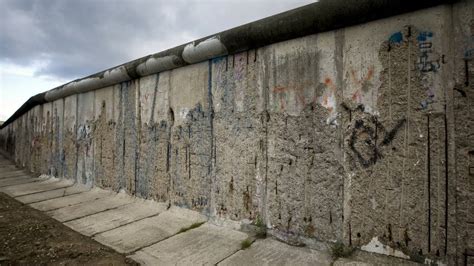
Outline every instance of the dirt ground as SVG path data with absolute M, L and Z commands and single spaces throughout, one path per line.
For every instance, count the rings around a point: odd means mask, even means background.
M 0 265 L 98 265 L 138 265 L 138 264 L 113 250 L 98 243 L 91 239 L 80 234 L 65 226 L 43 213 L 19 202 L 15 200 L 3 193 L 0 193 Z

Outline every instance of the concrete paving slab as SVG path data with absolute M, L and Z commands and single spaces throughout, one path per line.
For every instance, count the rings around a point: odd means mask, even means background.
M 45 181 L 44 180 L 36 178 L 32 178 L 31 176 L 18 176 L 20 177 L 16 177 L 10 178 L 0 179 L 0 188 L 9 186 L 23 184 L 41 181 Z
M 88 191 L 90 190 L 90 188 L 80 185 L 76 185 L 68 187 L 53 190 L 20 196 L 15 198 L 16 199 L 23 203 L 28 204 L 47 200 L 66 196 Z
M 20 170 L 11 170 L 13 171 L 4 172 L 0 172 L 1 175 L 0 178 L 1 179 L 13 177 L 21 175 L 27 175 L 36 176 L 31 174 L 26 171 Z
M 25 171 L 15 171 L 12 173 L 4 173 L 0 178 L 1 179 L 9 178 L 19 176 L 26 175 L 30 175 L 34 177 L 38 177 L 36 175 L 32 175 L 32 174 Z
M 29 175 L 29 173 L 23 170 L 13 170 L 9 171 L 6 171 L 0 172 L 0 179 L 8 178 L 13 177 L 24 175 Z
M 167 205 L 163 203 L 156 203 L 158 202 L 140 200 L 136 199 L 133 203 L 119 207 L 115 209 L 95 214 L 79 219 L 64 223 L 69 227 L 85 235 L 90 236 L 110 230 L 148 217 L 154 216 L 165 211 L 166 211 Z
M 245 240 L 248 236 L 244 233 L 227 228 L 209 224 L 205 224 L 200 227 L 172 237 L 151 246 L 145 248 L 128 257 L 144 265 L 214 265 L 228 257 L 241 249 L 241 242 Z
M 379 254 L 364 251 L 360 250 L 355 250 L 350 257 L 346 258 L 338 258 L 332 265 L 339 266 L 366 266 L 373 265 L 402 266 L 411 266 L 420 265 L 419 263 L 396 257 Z
M 129 253 L 167 238 L 174 235 L 179 232 L 180 229 L 188 227 L 195 223 L 203 222 L 207 220 L 205 216 L 193 211 L 177 207 L 173 207 L 168 210 L 156 216 L 137 221 L 127 225 L 96 235 L 94 239 L 103 244 L 111 247 L 121 253 Z
M 46 181 L 31 183 L 23 184 L 11 186 L 0 188 L 0 191 L 5 193 L 13 197 L 15 197 L 34 193 L 46 191 L 71 186 L 71 182 L 70 181 L 55 179 L 57 178 L 51 178 L 47 179 L 43 179 Z
M 22 170 L 18 168 L 15 165 L 9 164 L 0 164 L 0 172 L 2 172 L 10 170 Z
M 217 265 L 223 265 L 227 266 L 236 265 L 314 265 L 331 265 L 332 259 L 328 253 L 305 248 L 291 246 L 271 238 L 255 241 L 248 249 L 239 251 Z
M 119 207 L 124 205 L 133 203 L 133 199 L 131 197 L 121 193 L 120 193 L 113 196 L 109 196 L 92 201 L 88 202 L 84 202 L 74 205 L 50 211 L 47 214 L 51 216 L 55 219 L 61 222 L 65 222 L 95 214 Z
M 367 263 L 368 262 L 355 261 L 351 259 L 341 258 L 339 258 L 331 265 L 336 266 L 374 266 L 377 264 Z
M 95 188 L 91 190 L 86 192 L 71 195 L 59 198 L 56 198 L 35 203 L 30 204 L 30 206 L 41 211 L 49 211 L 69 206 L 71 206 L 85 202 L 90 202 L 94 200 L 102 198 L 116 194 L 116 193 Z
M 15 176 L 11 177 L 7 177 L 0 179 L 0 183 L 3 182 L 8 182 L 10 180 L 19 179 L 30 178 L 34 178 L 33 176 L 22 174 L 24 175 Z

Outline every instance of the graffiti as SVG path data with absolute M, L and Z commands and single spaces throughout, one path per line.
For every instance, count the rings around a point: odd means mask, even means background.
M 336 120 L 337 116 L 336 107 L 336 87 L 332 80 L 330 78 L 326 78 L 324 81 L 326 88 L 325 92 L 323 94 L 319 99 L 319 103 L 331 113 L 327 119 L 327 124 L 332 124 L 337 125 L 337 121 Z
M 436 72 L 440 67 L 439 58 L 434 60 L 434 56 L 432 48 L 433 46 L 432 39 L 434 35 L 432 32 L 424 31 L 420 32 L 417 38 L 418 43 L 418 47 L 420 51 L 420 54 L 418 58 L 417 66 L 421 72 Z
M 307 102 L 306 101 L 304 93 L 304 87 L 309 86 L 313 83 L 309 82 L 306 82 L 298 85 L 294 84 L 296 85 L 289 87 L 278 86 L 274 87 L 272 91 L 273 93 L 278 95 L 279 102 L 280 104 L 280 109 L 283 110 L 286 108 L 287 96 L 287 94 L 291 92 L 295 93 L 297 103 L 304 106 L 305 105 L 312 102 L 313 101 Z
M 393 128 L 389 130 L 379 121 L 376 116 L 370 115 L 368 119 L 359 119 L 355 120 L 353 128 L 348 141 L 349 147 L 354 156 L 363 167 L 367 168 L 377 163 L 377 161 L 383 157 L 382 151 L 383 147 L 390 145 L 399 130 L 405 123 L 407 119 L 401 119 L 397 121 Z M 350 113 L 359 111 L 360 112 L 364 112 L 364 105 L 360 105 L 352 111 L 346 105 L 345 109 L 350 111 Z
M 281 86 L 277 86 L 273 88 L 272 92 L 276 97 L 277 100 L 275 101 L 276 107 L 280 110 L 286 110 L 290 94 L 291 93 L 295 94 L 294 100 L 297 106 L 304 106 L 313 105 L 319 103 L 323 107 L 329 111 L 329 116 L 327 120 L 327 124 L 337 124 L 336 119 L 337 115 L 336 108 L 336 86 L 332 80 L 332 79 L 327 77 L 324 79 L 324 83 L 319 85 L 324 88 L 322 95 L 318 97 L 315 93 L 312 97 L 308 97 L 307 92 L 309 87 L 315 86 L 315 82 L 309 81 L 296 84 L 291 84 L 292 86 L 285 87 Z
M 275 86 L 272 91 L 273 93 L 274 94 L 278 96 L 280 110 L 284 110 L 286 109 L 288 94 L 290 93 L 294 93 L 296 97 L 295 96 L 297 105 L 305 106 L 309 104 L 311 104 L 315 102 L 316 98 L 314 96 L 309 102 L 306 98 L 304 89 L 310 87 L 314 85 L 314 82 L 308 81 L 309 82 L 304 82 L 297 84 L 290 84 L 292 85 L 287 87 L 281 86 Z
M 371 80 L 373 79 L 374 73 L 374 68 L 373 66 L 369 66 L 365 75 L 358 75 L 356 71 L 353 69 L 351 69 L 350 74 L 351 79 L 353 84 L 355 84 L 358 88 L 352 95 L 352 101 L 356 102 L 357 103 L 361 103 L 363 94 L 363 92 L 367 92 L 372 85 Z
M 393 34 L 392 34 L 390 38 L 389 39 L 390 44 L 398 44 L 402 42 L 403 40 L 403 34 L 401 32 L 397 32 Z
M 328 88 L 320 98 L 319 102 L 323 107 L 327 109 L 331 112 L 334 110 L 335 106 L 335 95 L 336 87 L 330 78 L 326 78 L 324 82 L 325 86 Z

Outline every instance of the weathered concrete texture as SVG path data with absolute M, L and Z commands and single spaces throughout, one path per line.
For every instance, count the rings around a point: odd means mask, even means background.
M 24 176 L 29 174 L 27 172 L 23 170 L 14 169 L 10 169 L 8 170 L 4 170 L 1 172 L 0 173 L 0 179 L 15 177 L 20 176 Z
M 31 204 L 30 206 L 36 209 L 43 211 L 49 211 L 54 210 L 65 207 L 72 206 L 82 203 L 87 202 L 91 205 L 93 201 L 105 197 L 114 195 L 115 193 L 99 189 L 91 189 L 93 190 L 81 193 L 67 196 L 59 198 L 55 198 L 39 202 Z
M 426 258 L 455 264 L 465 250 L 473 247 L 472 170 L 474 154 L 472 95 L 474 37 L 473 28 L 474 0 L 457 3 L 428 9 L 278 43 L 139 78 L 36 106 L 0 131 L 0 146 L 17 164 L 34 173 L 52 174 L 76 180 L 80 183 L 99 186 L 200 211 L 214 221 L 231 220 L 261 223 L 282 240 L 296 242 L 338 241 L 370 251 L 422 260 Z M 60 188 L 52 182 L 38 189 L 27 184 L 17 185 L 9 193 L 31 193 Z M 12 168 L 0 171 L 1 184 L 27 182 L 9 178 L 23 174 Z M 156 236 L 161 239 L 173 233 L 158 231 Z M 59 191 L 44 193 L 56 196 Z M 163 219 L 162 213 L 152 219 Z M 111 237 L 117 244 L 122 240 Z
M 420 265 L 420 263 L 415 262 L 399 258 L 372 253 L 361 251 L 355 250 L 349 258 L 339 258 L 334 261 L 331 265 L 348 266 L 356 266 L 354 265 L 360 266 L 377 265 L 404 266 L 411 266 Z
M 437 85 L 434 72 L 440 74 L 445 70 L 436 63 L 440 56 L 437 51 L 443 50 L 435 38 L 440 38 L 440 32 L 431 29 L 440 29 L 439 18 L 447 15 L 445 9 L 441 8 L 431 13 L 418 14 L 419 18 L 423 17 L 425 21 L 432 21 L 431 25 L 421 25 L 417 27 L 410 25 L 413 17 L 407 16 L 397 22 L 400 28 L 387 39 L 384 32 L 375 31 L 370 34 L 372 42 L 368 42 L 363 33 L 375 23 L 351 28 L 345 31 L 346 45 L 364 42 L 365 46 L 356 45 L 356 49 L 347 54 L 346 68 L 350 70 L 348 74 L 355 87 L 359 84 L 359 88 L 346 97 L 353 97 L 353 101 L 346 103 L 346 110 L 343 114 L 343 122 L 349 126 L 344 131 L 349 174 L 345 191 L 350 200 L 347 207 L 346 226 L 350 230 L 347 241 L 358 245 L 365 244 L 374 239 L 374 233 L 379 236 L 383 244 L 403 250 L 406 254 L 414 258 L 419 254 L 440 254 L 444 244 L 444 232 L 437 230 L 444 222 L 444 196 L 440 189 L 444 180 L 443 163 L 444 154 L 441 153 L 444 127 L 440 105 L 444 100 L 444 95 Z M 369 68 L 366 73 L 358 74 L 351 59 L 359 57 L 367 53 L 363 60 Z M 431 48 L 428 62 L 423 61 L 427 44 Z M 370 55 L 368 49 L 378 49 L 378 57 Z M 371 85 L 372 91 L 366 91 L 364 83 Z M 372 106 L 363 102 L 371 97 Z M 396 26 L 387 21 L 384 25 Z M 373 86 L 374 81 L 380 86 Z
M 235 265 L 330 265 L 333 260 L 330 254 L 306 248 L 300 248 L 291 246 L 273 239 L 267 239 L 263 240 L 257 240 L 248 249 L 239 251 L 217 265 L 228 265 L 226 266 Z
M 121 137 L 116 138 L 118 142 L 121 142 L 122 154 L 122 163 L 121 168 L 122 172 L 120 180 L 120 188 L 133 195 L 137 193 L 136 186 L 136 177 L 138 154 L 137 138 L 138 134 L 137 129 L 139 118 L 138 120 L 137 113 L 138 107 L 139 80 L 135 80 L 124 83 L 121 90 L 121 108 L 120 106 L 121 114 L 121 119 L 122 121 L 120 130 Z
M 457 19 L 454 21 L 456 28 L 455 41 L 463 44 L 454 47 L 457 55 L 463 55 L 463 61 L 459 60 L 455 62 L 456 86 L 452 91 L 453 103 L 452 121 L 448 120 L 447 122 L 451 130 L 447 133 L 453 135 L 450 139 L 452 147 L 449 151 L 455 163 L 448 166 L 455 171 L 453 175 L 450 175 L 449 183 L 455 185 L 456 190 L 450 190 L 450 202 L 456 202 L 457 208 L 450 207 L 449 211 L 453 214 L 448 222 L 451 226 L 448 235 L 453 242 L 457 241 L 459 244 L 458 248 L 470 254 L 469 257 L 458 256 L 457 264 L 463 263 L 468 265 L 474 263 L 474 164 L 474 69 L 474 1 L 468 1 L 462 3 L 454 9 L 454 15 Z M 449 174 L 453 173 L 452 169 Z
M 13 197 L 21 196 L 25 195 L 52 190 L 71 186 L 72 184 L 70 181 L 54 179 L 47 179 L 43 181 L 39 182 L 30 183 L 17 185 L 1 188 L 0 191 L 5 193 Z
M 156 216 L 148 218 L 129 224 L 117 228 L 94 236 L 94 239 L 103 244 L 109 246 L 122 253 L 129 253 L 172 236 L 179 232 L 180 229 L 186 228 L 196 223 L 204 222 L 207 218 L 197 213 L 189 210 L 173 207 L 171 209 Z
M 42 192 L 35 193 L 17 197 L 15 199 L 20 201 L 26 204 L 36 203 L 37 202 L 49 200 L 51 199 L 63 197 L 88 191 L 90 190 L 90 188 L 80 185 L 72 185 L 71 183 L 71 186 L 51 190 Z
M 87 201 L 57 209 L 48 212 L 48 214 L 57 220 L 61 222 L 65 222 L 77 219 L 97 213 L 103 212 L 109 210 L 132 203 L 133 201 L 130 196 L 121 193 L 119 194 L 95 199 L 90 202 Z
M 229 218 L 234 220 L 263 218 L 262 212 L 259 208 L 263 205 L 265 187 L 263 170 L 265 166 L 264 151 L 264 136 L 261 112 L 263 100 L 259 91 L 255 90 L 257 86 L 256 74 L 257 68 L 256 51 L 248 51 L 243 53 L 212 60 L 212 97 L 215 114 L 214 120 L 215 162 L 215 176 L 212 181 L 213 185 L 213 205 L 212 214 L 219 218 Z
M 152 202 L 145 202 L 142 200 L 135 200 L 135 202 L 110 210 L 87 216 L 83 218 L 64 223 L 64 224 L 85 235 L 90 236 L 116 228 L 149 217 L 154 216 L 166 210 L 166 205 L 161 203 Z
M 198 228 L 185 232 L 141 250 L 129 257 L 144 265 L 214 265 L 228 257 L 240 249 L 240 243 L 248 237 L 243 233 L 208 224 L 204 224 Z
M 17 178 L 30 178 L 32 177 L 24 173 L 17 173 L 19 174 L 14 174 L 5 176 L 1 178 L 0 177 L 0 182 L 8 182 L 8 180 L 11 180 Z
M 140 156 L 137 174 L 138 185 L 137 194 L 142 197 L 146 197 L 162 201 L 168 201 L 170 190 L 170 152 L 171 148 L 170 141 L 171 128 L 174 122 L 172 118 L 174 114 L 169 105 L 170 72 L 165 72 L 145 77 L 140 79 L 140 131 L 139 152 Z
M 235 231 L 227 227 L 218 227 L 214 225 L 204 224 L 206 218 L 197 212 L 176 207 L 170 207 L 166 204 L 134 198 L 122 193 L 117 194 L 105 191 L 105 197 L 94 198 L 99 194 L 105 190 L 95 189 L 87 193 L 87 187 L 78 184 L 72 185 L 72 181 L 66 180 L 71 186 L 20 196 L 16 198 L 39 208 L 61 207 L 47 213 L 62 221 L 74 219 L 64 224 L 87 235 L 93 235 L 99 233 L 103 236 L 112 231 L 108 237 L 102 238 L 103 242 L 122 252 L 130 253 L 137 249 L 141 249 L 130 256 L 145 265 L 168 264 L 188 265 L 193 264 L 247 264 L 251 265 L 270 264 L 284 265 L 289 264 L 313 264 L 330 265 L 332 259 L 328 253 L 302 248 L 293 247 L 272 239 L 259 240 L 247 250 L 242 251 L 242 241 L 246 240 L 248 236 L 244 233 Z M 405 261 L 390 259 L 386 256 L 368 256 L 362 252 L 357 252 L 349 259 L 337 259 L 336 265 L 412 265 Z M 37 178 L 43 182 L 36 182 L 29 187 L 40 187 L 44 188 L 44 184 L 55 184 L 54 179 L 50 179 Z M 65 206 L 57 205 L 61 200 L 73 205 Z M 22 186 L 12 186 L 21 190 Z
M 114 95 L 116 91 L 113 87 L 109 87 L 95 92 L 95 120 L 92 144 L 94 148 L 94 167 L 95 183 L 104 188 L 110 188 L 114 190 L 118 190 L 117 183 L 114 178 L 115 159 L 117 155 L 115 144 L 115 129 L 116 125 L 115 120 L 115 99 Z
M 213 116 L 212 103 L 209 80 L 210 76 L 210 62 L 205 62 L 174 70 L 170 73 L 170 90 L 169 94 L 170 108 L 173 114 L 173 125 L 170 133 L 170 147 L 168 155 L 170 162 L 169 169 L 171 176 L 170 201 L 174 204 L 198 210 L 209 211 L 212 169 L 214 149 L 213 132 Z
M 41 118 L 39 142 L 41 146 L 39 157 L 39 171 L 37 172 L 43 173 L 50 174 L 51 157 L 52 151 L 51 152 L 52 143 L 52 139 L 53 135 L 51 134 L 52 130 L 52 103 L 45 103 L 42 107 L 42 113 L 38 114 L 42 117 Z
M 6 171 L 15 170 L 19 170 L 19 168 L 14 165 L 12 165 L 9 163 L 5 162 L 5 163 L 4 165 L 1 161 L 0 163 L 0 170 L 1 172 Z
M 0 179 L 0 188 L 14 185 L 30 183 L 35 182 L 42 181 L 41 179 L 33 178 L 29 176 L 15 176 L 17 177 L 13 177 Z
M 94 91 L 77 95 L 77 137 L 76 141 L 77 149 L 77 163 L 76 180 L 81 183 L 90 185 L 94 184 L 94 159 L 93 155 L 94 149 L 92 142 L 94 127 Z
M 290 236 L 301 235 L 327 240 L 341 238 L 342 218 L 342 181 L 343 171 L 339 147 L 340 143 L 340 129 L 334 125 L 338 123 L 330 114 L 336 107 L 333 103 L 338 84 L 336 77 L 316 74 L 322 72 L 319 68 L 335 68 L 334 51 L 320 52 L 315 44 L 327 42 L 335 37 L 330 34 L 310 38 L 301 42 L 292 41 L 278 44 L 261 50 L 262 65 L 269 69 L 260 75 L 262 85 L 268 95 L 266 125 L 268 132 L 266 138 L 268 163 L 267 176 L 267 224 Z M 325 95 L 327 89 L 329 94 Z
M 64 114 L 63 118 L 64 120 L 63 125 L 64 129 L 63 136 L 63 145 L 62 150 L 64 164 L 63 173 L 63 177 L 69 179 L 76 179 L 77 159 L 76 133 L 77 133 L 76 123 L 77 119 L 77 95 L 72 95 L 64 99 Z
M 30 111 L 31 115 L 31 119 L 33 124 L 33 135 L 31 141 L 31 167 L 30 171 L 36 173 L 40 173 L 41 171 L 40 167 L 42 162 L 41 161 L 41 151 L 44 147 L 44 142 L 43 144 L 41 136 L 42 128 L 42 119 L 43 105 L 39 105 L 41 106 L 37 106 Z
M 64 99 L 58 99 L 52 103 L 52 133 L 51 152 L 51 161 L 49 173 L 53 176 L 60 177 L 64 177 L 64 166 L 65 168 L 64 159 L 63 143 L 64 137 Z

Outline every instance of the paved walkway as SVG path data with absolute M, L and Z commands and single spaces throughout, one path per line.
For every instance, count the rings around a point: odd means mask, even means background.
M 208 223 L 206 217 L 194 211 L 176 207 L 167 208 L 166 204 L 140 199 L 126 195 L 96 188 L 90 189 L 67 180 L 41 176 L 36 178 L 24 171 L 18 169 L 9 161 L 0 154 L 0 192 L 4 192 L 17 200 L 46 213 L 67 226 L 106 245 L 144 265 L 294 265 L 362 265 L 371 265 L 352 260 L 340 259 L 334 262 L 328 253 L 309 249 L 290 246 L 271 238 L 256 240 L 248 249 L 242 250 L 241 246 L 243 241 L 250 237 L 245 233 Z

